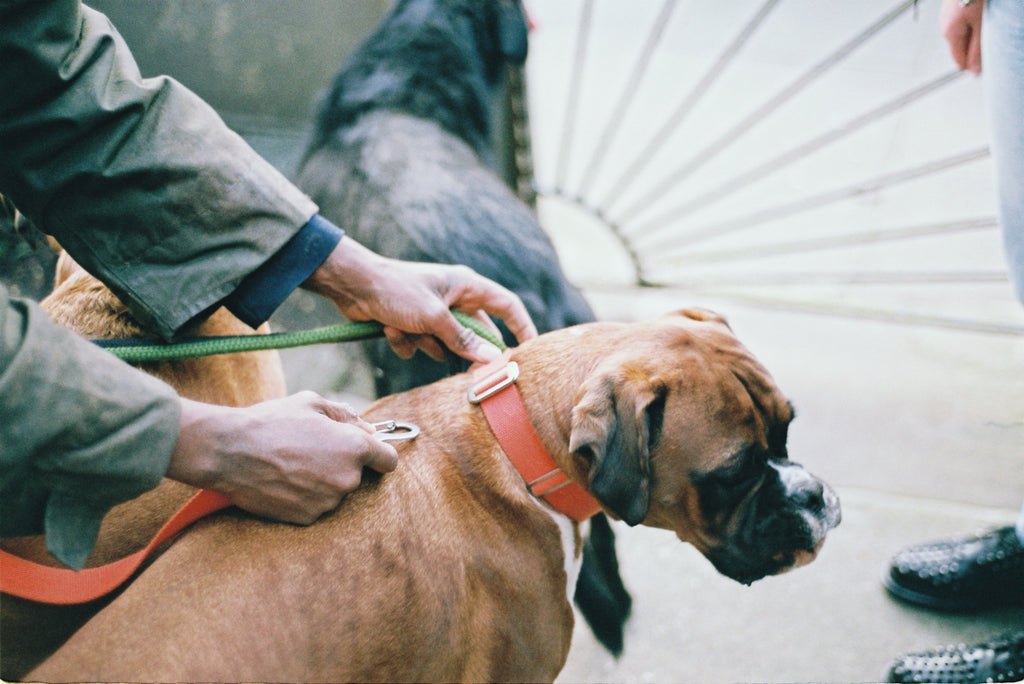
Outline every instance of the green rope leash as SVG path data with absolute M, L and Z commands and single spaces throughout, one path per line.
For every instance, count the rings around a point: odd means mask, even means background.
M 126 362 L 132 363 L 166 361 L 222 354 L 290 348 L 317 344 L 350 342 L 383 336 L 383 324 L 376 322 L 351 322 L 305 331 L 279 333 L 201 338 L 172 343 L 139 344 L 132 340 L 101 340 L 102 346 Z M 452 311 L 458 322 L 503 351 L 507 347 L 500 338 L 474 318 L 457 311 Z

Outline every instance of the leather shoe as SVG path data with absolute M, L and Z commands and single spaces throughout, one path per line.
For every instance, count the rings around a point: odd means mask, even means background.
M 962 645 L 930 650 L 925 652 L 903 655 L 893 664 L 887 674 L 887 682 L 927 682 L 957 684 L 972 684 L 986 682 L 1018 682 L 1024 679 L 1024 632 L 1014 634 L 1008 634 L 985 643 L 971 646 Z
M 892 561 L 885 585 L 891 595 L 908 602 L 937 610 L 971 610 L 1009 605 L 1024 605 L 1024 548 L 1013 527 L 1005 527 L 977 536 L 964 539 L 939 541 L 910 547 L 897 554 Z

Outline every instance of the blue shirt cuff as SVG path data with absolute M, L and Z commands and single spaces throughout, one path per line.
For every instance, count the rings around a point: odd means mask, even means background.
M 344 235 L 344 231 L 319 215 L 314 215 L 286 244 L 258 269 L 247 276 L 236 290 L 223 303 L 225 307 L 246 324 L 254 328 L 264 323 L 292 292 L 308 278 L 326 259 Z

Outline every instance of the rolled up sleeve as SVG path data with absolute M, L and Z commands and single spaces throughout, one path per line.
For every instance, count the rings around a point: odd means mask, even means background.
M 0 0 L 0 181 L 0 190 L 45 232 L 56 237 L 82 266 L 105 282 L 146 327 L 167 338 L 238 290 L 243 281 L 283 248 L 316 213 L 316 205 L 234 133 L 203 100 L 170 77 L 142 78 L 127 45 L 105 16 L 71 0 Z

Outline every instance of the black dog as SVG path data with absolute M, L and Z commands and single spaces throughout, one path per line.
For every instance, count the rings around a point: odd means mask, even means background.
M 355 240 L 381 254 L 405 260 L 463 264 L 515 291 L 522 299 L 541 333 L 595 319 L 587 302 L 563 275 L 555 250 L 532 212 L 493 172 L 492 128 L 509 63 L 523 64 L 527 51 L 527 22 L 519 0 L 400 0 L 378 29 L 349 57 L 322 106 L 312 141 L 300 167 L 297 182 L 318 204 L 322 214 L 342 227 Z M 612 530 L 605 516 L 594 517 L 574 600 L 598 638 L 614 655 L 620 653 L 631 600 L 619 577 Z M 409 361 L 399 360 L 382 341 L 374 341 L 365 350 L 377 370 L 377 393 L 382 396 L 432 382 L 464 367 L 454 356 L 447 365 L 418 354 Z M 507 343 L 514 344 L 511 334 L 503 328 Z

